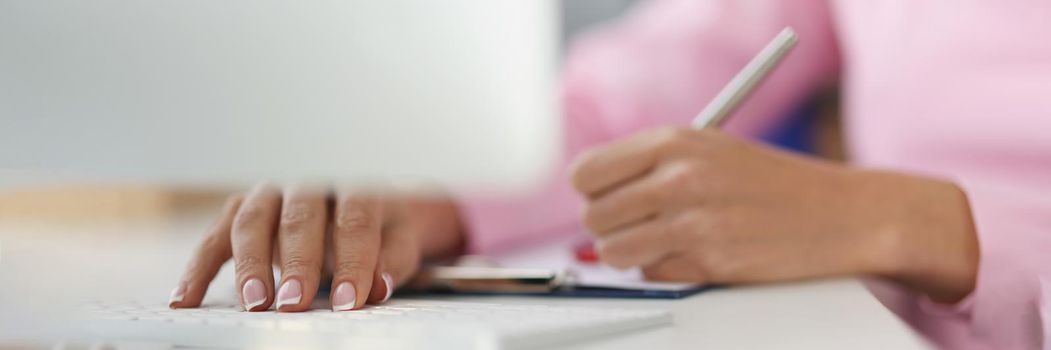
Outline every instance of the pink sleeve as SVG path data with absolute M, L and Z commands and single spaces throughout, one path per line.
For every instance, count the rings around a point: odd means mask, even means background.
M 1041 347 L 1041 343 L 1051 340 L 1051 197 L 1025 189 L 965 179 L 961 183 L 969 198 L 979 240 L 981 254 L 976 289 L 963 301 L 954 305 L 938 304 L 924 297 L 895 286 L 879 282 L 873 282 L 873 292 L 890 308 L 923 333 L 945 348 L 960 349 L 1036 349 Z M 1045 349 L 1051 349 L 1050 343 L 1043 343 Z
M 564 71 L 565 150 L 560 169 L 544 187 L 534 193 L 516 196 L 495 197 L 473 196 L 460 202 L 468 232 L 469 250 L 490 251 L 552 236 L 582 232 L 578 220 L 580 202 L 569 187 L 565 166 L 580 150 L 651 127 L 662 125 L 685 125 L 750 58 L 785 26 L 793 26 L 801 37 L 798 46 L 769 79 L 738 112 L 727 127 L 734 132 L 753 134 L 760 132 L 820 86 L 833 80 L 838 69 L 838 53 L 826 2 L 821 0 L 787 1 L 774 0 L 740 1 L 653 0 L 645 2 L 618 23 L 606 26 L 578 40 L 572 48 Z

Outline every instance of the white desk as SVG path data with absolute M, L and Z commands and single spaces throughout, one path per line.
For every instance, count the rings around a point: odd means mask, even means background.
M 754 349 L 765 348 L 796 349 L 927 349 L 927 343 L 875 300 L 858 281 L 851 280 L 834 280 L 807 283 L 746 287 L 708 291 L 682 300 L 569 299 L 512 297 L 450 297 L 446 299 L 492 302 L 589 305 L 667 309 L 674 314 L 674 326 L 637 332 L 565 346 L 570 349 Z M 143 298 L 164 303 L 202 230 L 209 225 L 211 213 L 186 217 L 161 217 L 143 222 L 114 225 L 49 226 L 0 223 L 0 303 L 0 342 L 0 347 L 22 338 L 54 336 L 45 332 L 32 333 L 32 322 L 24 319 L 40 313 L 40 309 L 57 309 L 86 298 Z M 233 297 L 232 279 L 227 270 L 212 287 L 208 301 Z

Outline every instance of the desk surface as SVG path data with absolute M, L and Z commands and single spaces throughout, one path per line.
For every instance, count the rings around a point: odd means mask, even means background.
M 767 348 L 792 349 L 929 349 L 925 341 L 874 299 L 857 280 L 843 279 L 790 284 L 739 287 L 709 291 L 681 300 L 642 300 L 506 297 L 441 297 L 445 299 L 492 302 L 669 309 L 674 315 L 674 326 L 666 327 L 567 345 L 565 349 L 744 349 Z M 92 224 L 62 225 L 34 223 L 0 222 L 0 287 L 0 310 L 8 311 L 0 319 L 0 339 L 0 345 L 16 341 L 15 337 L 45 337 L 53 334 L 27 332 L 32 323 L 25 318 L 41 313 L 40 309 L 68 307 L 55 302 L 57 296 L 75 292 L 78 298 L 59 298 L 69 304 L 87 298 L 128 298 L 164 301 L 186 262 L 186 258 L 213 214 L 197 212 L 180 216 L 155 216 L 145 220 L 115 224 Z M 213 284 L 208 301 L 226 299 L 235 292 L 228 270 Z

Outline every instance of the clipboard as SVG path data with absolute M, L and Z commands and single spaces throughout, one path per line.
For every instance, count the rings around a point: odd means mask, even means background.
M 698 283 L 677 283 L 647 282 L 639 278 L 631 277 L 631 272 L 623 272 L 598 274 L 593 271 L 584 273 L 568 269 L 519 268 L 466 266 L 433 266 L 425 268 L 398 293 L 422 294 L 495 295 L 522 295 L 564 297 L 677 299 L 687 297 L 715 287 Z

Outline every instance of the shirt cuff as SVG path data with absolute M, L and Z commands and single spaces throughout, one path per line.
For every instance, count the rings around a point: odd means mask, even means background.
M 952 317 L 969 316 L 974 305 L 975 294 L 973 290 L 969 295 L 960 301 L 952 304 L 941 303 L 934 301 L 925 295 L 921 296 L 917 303 L 920 310 L 925 313 L 933 316 L 942 317 Z

